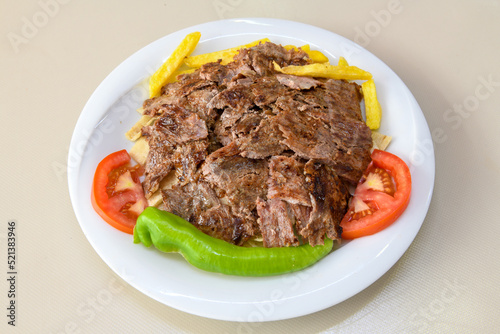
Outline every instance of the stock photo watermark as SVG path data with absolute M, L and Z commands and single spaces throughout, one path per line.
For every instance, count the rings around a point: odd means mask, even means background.
M 109 306 L 113 303 L 116 295 L 120 294 L 127 284 L 113 277 L 108 282 L 103 288 L 91 295 L 86 297 L 85 300 L 78 304 L 75 310 L 76 317 L 73 319 L 68 321 L 64 324 L 63 329 L 50 333 L 57 334 L 67 334 L 71 333 L 73 334 L 84 333 L 88 332 L 83 329 L 85 325 L 89 325 Z M 126 279 L 132 276 L 125 275 Z
M 16 54 L 20 52 L 22 45 L 26 45 L 38 35 L 41 29 L 47 26 L 51 19 L 57 16 L 61 10 L 61 6 L 68 4 L 71 0 L 39 0 L 37 3 L 38 7 L 37 11 L 30 15 L 21 17 L 19 29 L 15 32 L 12 31 L 7 34 L 7 38 Z
M 477 79 L 478 83 L 474 89 L 474 93 L 465 97 L 461 103 L 455 103 L 452 108 L 446 110 L 443 114 L 443 120 L 447 123 L 451 123 L 451 128 L 455 130 L 461 127 L 464 120 L 470 117 L 472 113 L 478 110 L 481 102 L 487 100 L 495 92 L 497 87 L 500 87 L 500 81 L 495 81 L 492 74 L 485 76 L 479 76 Z
M 410 158 L 413 165 L 421 165 L 433 153 L 433 144 L 444 144 L 448 139 L 449 129 L 453 130 L 457 130 L 462 127 L 464 121 L 470 117 L 473 113 L 478 111 L 482 102 L 490 98 L 500 86 L 500 81 L 496 81 L 491 73 L 485 76 L 481 75 L 476 78 L 478 82 L 474 89 L 473 93 L 467 96 L 459 103 L 454 103 L 452 107 L 445 110 L 442 115 L 443 121 L 450 127 L 436 127 L 432 129 L 431 134 L 432 139 L 429 139 L 417 142 L 417 147 Z
M 382 29 L 387 27 L 392 21 L 394 15 L 401 14 L 404 8 L 400 0 L 392 0 L 387 3 L 386 9 L 374 10 L 370 10 L 370 14 L 373 19 L 365 23 L 363 27 L 356 26 L 354 29 L 355 32 L 354 41 L 355 42 L 363 47 L 367 47 L 371 42 L 372 39 L 380 35 Z
M 222 19 L 226 18 L 226 13 L 231 13 L 238 7 L 243 3 L 243 0 L 213 0 L 212 4 L 219 18 Z
M 78 142 L 73 146 L 73 150 L 68 150 L 66 162 L 54 161 L 50 164 L 59 182 L 65 179 L 68 169 L 76 168 L 80 164 L 89 145 L 93 147 L 97 147 L 102 144 L 107 136 L 113 133 L 117 130 L 117 124 L 129 118 L 131 114 L 135 113 L 138 107 L 140 107 L 148 94 L 148 88 L 142 85 L 138 85 L 131 91 L 119 100 L 117 104 L 111 107 L 108 115 L 119 117 L 112 117 L 104 117 L 100 122 L 93 130 L 85 129 L 81 130 Z M 151 68 L 146 70 L 150 72 Z
M 419 307 L 418 310 L 411 314 L 409 318 L 409 324 L 412 330 L 416 330 L 418 332 L 423 332 L 429 329 L 431 323 L 437 320 L 439 315 L 445 312 L 453 302 L 454 302 L 462 295 L 464 291 L 467 291 L 467 287 L 463 285 L 456 279 L 451 282 L 445 278 L 442 282 L 442 287 L 436 297 L 429 302 L 425 307 Z
M 7 290 L 5 294 L 7 297 L 6 309 L 7 323 L 10 326 L 15 327 L 17 323 L 18 301 L 17 302 L 18 290 L 18 259 L 17 255 L 18 251 L 18 224 L 17 220 L 11 219 L 7 221 L 7 225 L 0 236 L 1 239 L 5 239 L 6 257 L 6 272 Z
M 236 333 L 241 334 L 246 334 L 255 333 L 257 329 L 261 326 L 263 322 L 271 318 L 276 312 L 279 307 L 285 303 L 292 293 L 301 287 L 304 282 L 312 276 L 317 269 L 314 267 L 310 267 L 291 275 L 286 275 L 282 277 L 280 281 L 283 284 L 280 284 L 281 288 L 275 288 L 268 293 L 268 300 L 264 302 L 254 304 L 254 310 L 250 311 L 246 316 L 237 319 L 239 322 L 236 329 Z

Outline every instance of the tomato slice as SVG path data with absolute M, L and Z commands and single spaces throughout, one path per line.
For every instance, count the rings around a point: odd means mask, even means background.
M 408 205 L 410 199 L 411 187 L 411 177 L 409 169 L 405 162 L 395 155 L 385 151 L 378 150 L 374 150 L 371 156 L 372 160 L 359 182 L 350 203 L 346 214 L 341 222 L 342 231 L 342 238 L 347 239 L 352 239 L 373 234 L 379 232 L 392 224 L 404 211 Z
M 139 165 L 134 166 L 130 166 L 131 158 L 125 149 L 113 153 L 104 158 L 97 166 L 92 186 L 91 201 L 94 209 L 107 223 L 121 231 L 132 234 L 138 216 L 147 206 L 147 202 L 139 178 L 144 172 L 143 168 Z

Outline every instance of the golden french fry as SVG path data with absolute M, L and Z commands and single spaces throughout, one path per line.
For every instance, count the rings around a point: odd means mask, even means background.
M 139 120 L 139 121 L 134 124 L 130 130 L 126 132 L 126 138 L 132 141 L 134 141 L 138 140 L 141 136 L 141 130 L 143 126 L 145 126 L 149 125 L 154 121 L 153 117 L 147 115 L 143 115 Z
M 301 45 L 300 49 L 306 52 L 313 63 L 324 63 L 329 61 L 328 57 L 327 57 L 322 53 L 319 51 L 315 50 L 311 50 L 309 45 L 307 44 L 302 46 Z M 286 45 L 283 47 L 287 50 L 291 50 L 293 49 L 298 50 L 299 48 L 295 46 L 293 45 Z
M 299 66 L 290 65 L 282 68 L 276 63 L 274 63 L 275 70 L 282 73 L 300 76 L 318 77 L 342 80 L 367 80 L 372 78 L 371 74 L 354 66 L 336 66 L 325 63 L 316 63 Z
M 344 57 L 340 56 L 342 57 L 339 57 L 338 64 L 338 66 L 349 66 L 348 62 L 347 61 Z
M 376 88 L 373 79 L 370 79 L 362 84 L 362 90 L 365 102 L 366 123 L 370 129 L 375 130 L 379 128 L 381 120 L 382 112 L 380 104 L 377 98 Z
M 249 239 L 249 240 L 245 242 L 243 246 L 246 247 L 264 247 L 263 245 L 263 241 L 262 237 L 258 236 L 260 237 L 253 237 Z
M 147 199 L 148 205 L 149 206 L 159 207 L 162 203 L 162 197 L 161 192 L 162 191 L 158 190 L 154 193 Z
M 311 50 L 307 52 L 306 52 L 314 63 L 325 63 L 329 61 L 328 57 L 326 56 L 321 52 L 317 50 Z
M 149 86 L 150 90 L 150 97 L 154 97 L 159 95 L 162 87 L 166 84 L 171 76 L 182 64 L 185 58 L 191 54 L 197 45 L 201 36 L 201 32 L 194 32 L 187 35 L 177 47 L 170 56 L 156 72 L 152 76 L 150 80 Z
M 270 41 L 267 37 L 247 44 L 215 52 L 186 57 L 183 63 L 192 68 L 198 68 L 207 63 L 216 62 L 220 59 L 223 66 L 230 62 L 233 61 L 233 57 L 238 53 L 240 49 L 253 47 L 261 43 L 269 42 Z
M 372 135 L 371 133 L 373 145 L 373 149 L 386 150 L 392 139 L 392 137 L 380 133 L 376 131 L 372 131 Z
M 140 138 L 136 140 L 134 145 L 132 147 L 129 152 L 129 154 L 134 161 L 141 165 L 145 165 L 149 150 L 149 146 L 147 141 L 145 137 L 140 137 Z

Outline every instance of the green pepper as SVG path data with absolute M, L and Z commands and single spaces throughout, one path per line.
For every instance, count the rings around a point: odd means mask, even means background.
M 147 248 L 153 244 L 158 250 L 165 252 L 180 252 L 189 263 L 203 270 L 231 275 L 248 276 L 266 276 L 282 274 L 301 270 L 313 264 L 328 254 L 333 249 L 333 241 L 325 237 L 324 244 L 313 247 L 308 244 L 292 247 L 283 247 L 273 248 L 236 246 L 225 241 L 207 235 L 185 220 L 180 217 L 168 212 L 160 210 L 154 207 L 147 207 L 138 218 L 134 231 L 134 243 L 143 243 Z

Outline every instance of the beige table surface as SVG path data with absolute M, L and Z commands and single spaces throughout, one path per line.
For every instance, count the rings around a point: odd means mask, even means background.
M 500 0 L 463 1 L 279 1 L 221 0 L 199 1 L 93 1 L 43 0 L 11 1 L 1 0 L 0 5 L 0 108 L 2 136 L 0 174 L 0 333 L 9 333 L 403 333 L 498 333 L 500 329 L 500 218 L 500 130 Z M 420 105 L 435 137 L 436 179 L 432 203 L 419 234 L 404 256 L 381 278 L 359 294 L 335 306 L 313 314 L 293 319 L 264 323 L 239 323 L 200 318 L 160 304 L 128 285 L 105 264 L 87 241 L 76 219 L 70 201 L 65 169 L 70 139 L 78 117 L 87 100 L 106 75 L 131 54 L 153 41 L 177 30 L 209 21 L 240 17 L 274 17 L 316 25 L 358 42 L 389 65 L 410 88 Z M 7 227 L 10 220 L 15 220 L 17 236 L 16 327 L 8 325 Z

